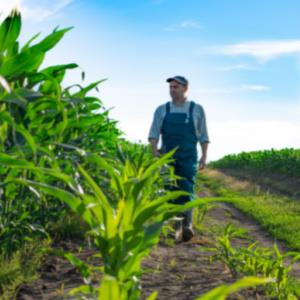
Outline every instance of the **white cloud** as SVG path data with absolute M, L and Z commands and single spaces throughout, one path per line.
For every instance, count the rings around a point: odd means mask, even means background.
M 194 20 L 184 20 L 178 25 L 171 25 L 164 28 L 163 30 L 169 32 L 175 32 L 180 30 L 195 29 L 202 29 L 203 27 L 198 21 Z
M 21 8 L 22 16 L 26 19 L 33 21 L 38 22 L 42 21 L 50 17 L 59 13 L 73 2 L 75 0 L 57 0 L 51 1 L 47 0 L 36 2 L 38 1 L 30 0 L 21 0 Z
M 259 41 L 256 41 L 227 45 L 212 47 L 210 50 L 215 53 L 233 56 L 245 55 L 252 56 L 262 61 L 266 61 L 275 58 L 279 56 L 296 54 L 300 54 L 300 40 L 263 40 Z
M 225 95 L 238 93 L 249 92 L 265 92 L 271 90 L 271 87 L 269 86 L 258 84 L 242 84 L 244 85 L 236 86 L 216 87 L 198 88 L 194 89 L 194 91 L 201 95 L 209 95 L 216 94 Z
M 187 28 L 200 29 L 202 28 L 201 24 L 197 21 L 193 20 L 187 20 L 183 21 L 180 25 L 181 28 Z
M 254 66 L 252 66 L 248 64 L 240 63 L 241 64 L 236 64 L 232 65 L 222 66 L 217 68 L 218 71 L 226 71 L 224 72 L 230 71 L 228 72 L 232 71 L 247 70 L 251 71 L 258 70 L 258 68 Z
M 257 92 L 261 92 L 268 91 L 271 89 L 269 86 L 262 85 L 246 84 L 241 87 L 241 90 Z

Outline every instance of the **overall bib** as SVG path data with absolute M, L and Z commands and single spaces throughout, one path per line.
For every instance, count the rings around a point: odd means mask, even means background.
M 175 174 L 182 177 L 177 183 L 178 187 L 166 187 L 169 189 L 183 190 L 191 194 L 190 195 L 179 197 L 173 201 L 176 204 L 183 204 L 192 200 L 194 189 L 195 177 L 197 170 L 197 138 L 193 120 L 193 110 L 195 105 L 194 101 L 190 103 L 189 113 L 170 113 L 170 101 L 166 105 L 166 113 L 162 127 L 162 139 L 165 152 L 168 152 L 177 147 L 174 157 L 175 160 L 172 164 L 174 167 Z M 188 226 L 191 225 L 192 211 L 190 211 L 184 214 L 184 226 Z

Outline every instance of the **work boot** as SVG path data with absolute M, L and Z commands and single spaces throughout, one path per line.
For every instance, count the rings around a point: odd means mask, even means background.
M 194 232 L 192 228 L 190 227 L 183 227 L 182 232 L 182 241 L 185 242 L 189 241 L 190 240 L 194 237 Z
M 182 229 L 182 241 L 186 242 L 192 239 L 194 235 L 194 232 L 192 228 L 192 211 L 188 211 L 183 214 Z
M 182 240 L 182 221 L 180 220 L 178 221 L 176 221 L 174 226 L 175 234 L 175 241 L 177 241 L 178 242 Z

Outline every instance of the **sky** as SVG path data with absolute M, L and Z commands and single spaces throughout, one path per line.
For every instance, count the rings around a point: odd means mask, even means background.
M 189 0 L 185 1 L 171 0 L 28 0 L 20 0 L 23 22 L 21 41 L 24 43 L 37 32 L 41 32 L 42 37 L 48 34 L 57 26 L 63 28 L 72 26 L 73 28 L 46 58 L 44 66 L 56 64 L 76 62 L 82 69 L 68 74 L 64 84 L 68 85 L 81 82 L 80 71 L 85 70 L 85 84 L 101 79 L 108 78 L 99 87 L 99 96 L 110 111 L 111 118 L 119 121 L 119 126 L 130 141 L 140 141 L 146 143 L 154 112 L 157 106 L 170 100 L 166 78 L 176 75 L 184 75 L 190 82 L 188 98 L 202 105 L 205 110 L 210 141 L 208 156 L 209 161 L 218 159 L 228 154 L 267 149 L 300 148 L 300 19 L 298 15 L 300 10 L 300 0 Z M 1 7 L 13 5 L 14 0 L 0 0 Z

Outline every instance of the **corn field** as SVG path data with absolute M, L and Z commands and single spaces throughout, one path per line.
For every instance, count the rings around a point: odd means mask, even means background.
M 80 260 L 70 253 L 61 254 L 77 267 L 86 283 L 69 292 L 83 299 L 110 299 L 133 300 L 141 298 L 141 262 L 158 243 L 163 229 L 167 222 L 183 211 L 223 199 L 219 198 L 198 199 L 181 206 L 173 204 L 169 201 L 185 193 L 180 191 L 172 192 L 163 190 L 166 184 L 175 184 L 176 176 L 169 165 L 172 160 L 172 152 L 158 158 L 153 157 L 147 146 L 130 143 L 124 139 L 116 121 L 112 120 L 100 99 L 90 94 L 105 80 L 101 80 L 86 85 L 76 84 L 64 87 L 63 82 L 66 73 L 79 67 L 75 62 L 41 68 L 47 53 L 53 49 L 71 28 L 56 29 L 43 39 L 36 35 L 21 47 L 18 40 L 22 25 L 21 17 L 18 11 L 14 11 L 0 24 L 0 263 L 8 265 L 25 249 L 31 245 L 40 250 L 51 246 L 55 224 L 64 223 L 75 215 L 83 222 L 88 236 L 102 261 L 102 266 L 94 266 Z M 299 153 L 286 150 L 281 152 L 265 152 L 226 158 L 219 165 L 226 166 L 226 160 L 234 160 L 237 167 L 249 166 L 265 168 L 260 157 L 268 157 L 264 160 L 270 171 L 273 168 L 299 177 Z M 270 271 L 257 278 L 261 270 L 255 272 L 246 271 L 248 277 L 238 280 L 230 286 L 223 285 L 196 299 L 223 299 L 232 292 L 255 285 L 274 283 L 276 276 Z M 0 274 L 0 297 L 25 265 L 21 263 L 17 268 Z M 92 279 L 95 273 L 101 274 L 101 279 L 96 286 Z M 281 165 L 281 157 L 288 157 L 288 165 Z M 156 299 L 158 293 L 154 290 L 148 299 Z M 231 264 L 234 260 L 230 255 L 226 258 Z M 280 285 L 280 292 L 286 292 Z M 238 252 L 240 259 L 244 253 Z
M 288 149 L 276 150 L 272 149 L 272 150 L 257 151 L 249 152 L 244 152 L 239 154 L 233 155 L 228 155 L 221 159 L 210 164 L 213 167 L 224 169 L 236 169 L 248 171 L 276 173 L 285 174 L 290 176 L 294 178 L 300 178 L 300 149 Z

